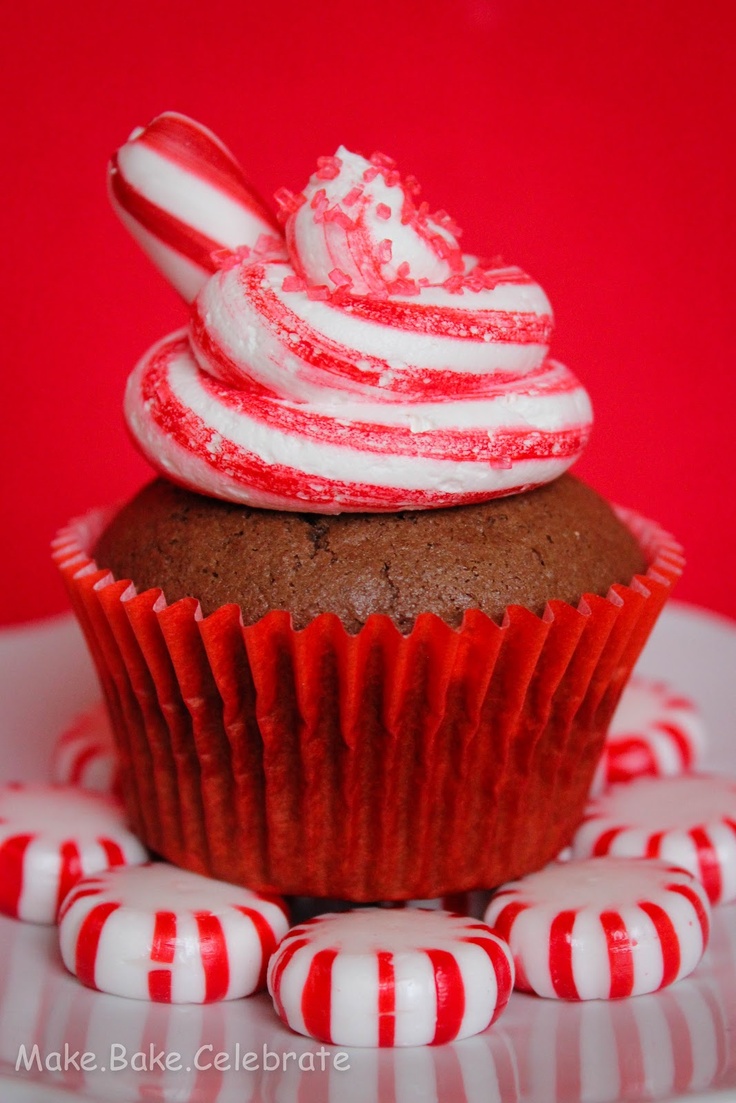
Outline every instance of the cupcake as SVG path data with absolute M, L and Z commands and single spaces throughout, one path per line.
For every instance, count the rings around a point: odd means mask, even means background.
M 553 318 L 543 290 L 519 269 L 463 255 L 453 220 L 418 201 L 418 186 L 381 153 L 367 159 L 343 149 L 322 160 L 303 193 L 277 192 L 283 232 L 216 137 L 184 116 L 165 114 L 131 137 L 112 162 L 110 191 L 123 220 L 191 306 L 188 328 L 156 344 L 133 371 L 125 399 L 130 434 L 160 475 L 120 510 L 92 513 L 61 532 L 54 549 L 98 669 L 120 751 L 125 797 L 134 828 L 153 851 L 183 867 L 260 890 L 363 901 L 432 897 L 493 886 L 539 868 L 567 844 L 580 818 L 612 711 L 682 563 L 677 545 L 653 523 L 612 507 L 567 472 L 586 444 L 592 419 L 587 393 L 568 369 L 547 357 Z

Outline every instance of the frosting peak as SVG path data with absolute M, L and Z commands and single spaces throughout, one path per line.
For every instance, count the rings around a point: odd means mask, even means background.
M 286 211 L 286 237 L 294 269 L 311 284 L 333 284 L 357 295 L 374 295 L 383 299 L 392 294 L 418 294 L 422 284 L 438 284 L 465 269 L 457 237 L 459 232 L 447 216 L 429 217 L 426 204 L 416 205 L 418 186 L 412 179 L 402 180 L 391 159 L 376 153 L 370 160 L 340 147 L 333 158 L 320 158 L 319 168 L 301 194 L 291 198 Z
M 249 188 L 233 157 L 210 132 L 182 116 L 168 114 L 135 134 L 112 162 L 111 191 L 122 216 L 152 258 L 192 304 L 189 330 L 165 339 L 145 356 L 129 380 L 125 410 L 134 439 L 157 469 L 193 490 L 256 506 L 314 512 L 387 511 L 469 503 L 524 490 L 557 477 L 578 457 L 588 438 L 592 418 L 588 396 L 567 367 L 546 358 L 552 331 L 552 311 L 542 289 L 518 268 L 483 264 L 461 253 L 458 229 L 444 213 L 430 215 L 412 178 L 401 178 L 392 160 L 378 153 L 367 159 L 340 147 L 334 156 L 321 158 L 303 193 L 277 192 L 284 234 Z M 211 228 L 209 253 L 203 245 L 203 227 Z

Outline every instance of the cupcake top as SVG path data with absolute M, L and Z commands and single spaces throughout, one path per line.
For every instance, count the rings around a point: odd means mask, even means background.
M 157 344 L 135 368 L 126 390 L 126 417 L 135 441 L 158 472 L 199 493 L 252 506 L 316 513 L 386 512 L 474 503 L 530 489 L 557 478 L 578 458 L 589 436 L 592 417 L 588 395 L 569 370 L 547 356 L 552 330 L 551 309 L 542 289 L 519 269 L 462 254 L 458 229 L 443 211 L 431 216 L 414 180 L 401 177 L 390 159 L 378 153 L 367 159 L 340 147 L 334 157 L 321 158 L 303 193 L 277 192 L 283 233 L 246 181 L 238 165 L 214 135 L 185 117 L 168 113 L 134 134 L 111 162 L 110 191 L 120 215 L 154 261 L 192 304 L 189 327 Z
M 333 516 L 254 509 L 188 492 L 163 479 L 155 479 L 120 510 L 104 531 L 94 549 L 95 559 L 120 579 L 134 579 L 139 591 L 162 589 L 169 602 L 195 595 L 205 616 L 230 602 L 239 605 L 244 624 L 253 624 L 273 610 L 288 609 L 294 628 L 303 629 L 325 610 L 338 616 L 349 633 L 358 632 L 374 612 L 389 616 L 401 633 L 409 633 L 420 614 L 430 611 L 455 629 L 460 627 L 467 609 L 478 609 L 501 624 L 509 604 L 521 605 L 541 617 L 550 598 L 576 605 L 584 592 L 605 596 L 614 582 L 626 583 L 647 569 L 646 557 L 634 536 L 599 494 L 568 474 L 529 493 L 460 508 L 380 514 L 345 514 Z

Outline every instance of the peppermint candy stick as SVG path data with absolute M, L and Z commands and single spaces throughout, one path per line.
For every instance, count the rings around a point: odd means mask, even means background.
M 280 241 L 280 231 L 273 215 L 247 181 L 234 156 L 209 129 L 181 114 L 168 111 L 154 119 L 147 127 L 134 130 L 129 139 L 111 158 L 108 175 L 110 197 L 117 214 L 148 256 L 186 301 L 190 301 L 218 265 L 212 254 L 222 250 L 235 251 L 242 247 L 255 247 L 262 235 Z

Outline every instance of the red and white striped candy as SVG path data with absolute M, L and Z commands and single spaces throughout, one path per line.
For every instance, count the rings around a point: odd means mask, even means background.
M 408 1046 L 445 1043 L 485 1031 L 504 1010 L 513 986 L 513 967 L 507 946 L 484 923 L 436 910 L 368 908 L 321 916 L 292 928 L 272 959 L 268 972 L 268 987 L 280 1018 L 294 1031 L 331 1044 L 354 1046 Z
M 241 998 L 263 987 L 269 958 L 290 926 L 283 900 L 195 874 L 161 862 L 130 869 L 112 871 L 80 882 L 64 901 L 60 914 L 59 934 L 62 957 L 67 968 L 85 985 L 111 994 L 166 1003 L 204 1003 Z
M 697 966 L 707 946 L 710 930 L 710 905 L 701 884 L 686 871 L 657 860 L 598 858 L 555 864 L 501 888 L 486 911 L 485 920 L 509 943 L 516 967 L 516 988 L 546 997 L 574 1000 L 621 998 L 655 991 L 685 977 Z
M 0 912 L 28 921 L 55 924 L 60 904 L 71 889 L 81 878 L 112 867 L 134 865 L 148 861 L 148 855 L 139 841 L 127 828 L 122 808 L 114 798 L 71 787 L 43 785 L 24 785 L 17 783 L 0 788 Z
M 682 1100 L 696 1092 L 698 1100 L 713 1099 L 707 1089 L 718 1086 L 732 1061 L 729 1022 L 706 965 L 689 978 L 664 990 L 632 999 L 571 1002 L 546 999 L 525 1000 L 516 1043 L 524 1086 L 523 1099 L 564 1103 L 620 1103 L 624 1100 Z M 510 1098 L 519 1100 L 521 1093 Z
M 678 776 L 694 768 L 702 759 L 706 741 L 703 721 L 694 703 L 688 698 L 676 692 L 664 682 L 633 677 L 625 689 L 610 726 L 604 754 L 606 779 L 610 783 L 622 782 L 638 776 Z
M 209 129 L 179 113 L 167 112 L 132 133 L 130 139 L 113 155 L 109 167 L 110 197 L 118 215 L 152 261 L 188 302 L 218 266 L 211 256 L 215 251 L 256 245 L 261 235 L 282 237 L 276 219 L 247 181 L 233 155 Z
M 74 785 L 89 790 L 106 793 L 120 793 L 119 763 L 109 719 L 104 703 L 100 701 L 90 709 L 79 715 L 61 735 L 54 748 L 51 765 L 51 774 L 53 783 Z
M 657 857 L 688 870 L 700 880 L 713 904 L 724 903 L 736 898 L 736 780 L 710 775 L 695 774 L 677 778 L 640 778 L 613 787 L 588 805 L 584 819 L 573 840 L 573 853 L 576 858 L 605 855 L 636 857 Z

